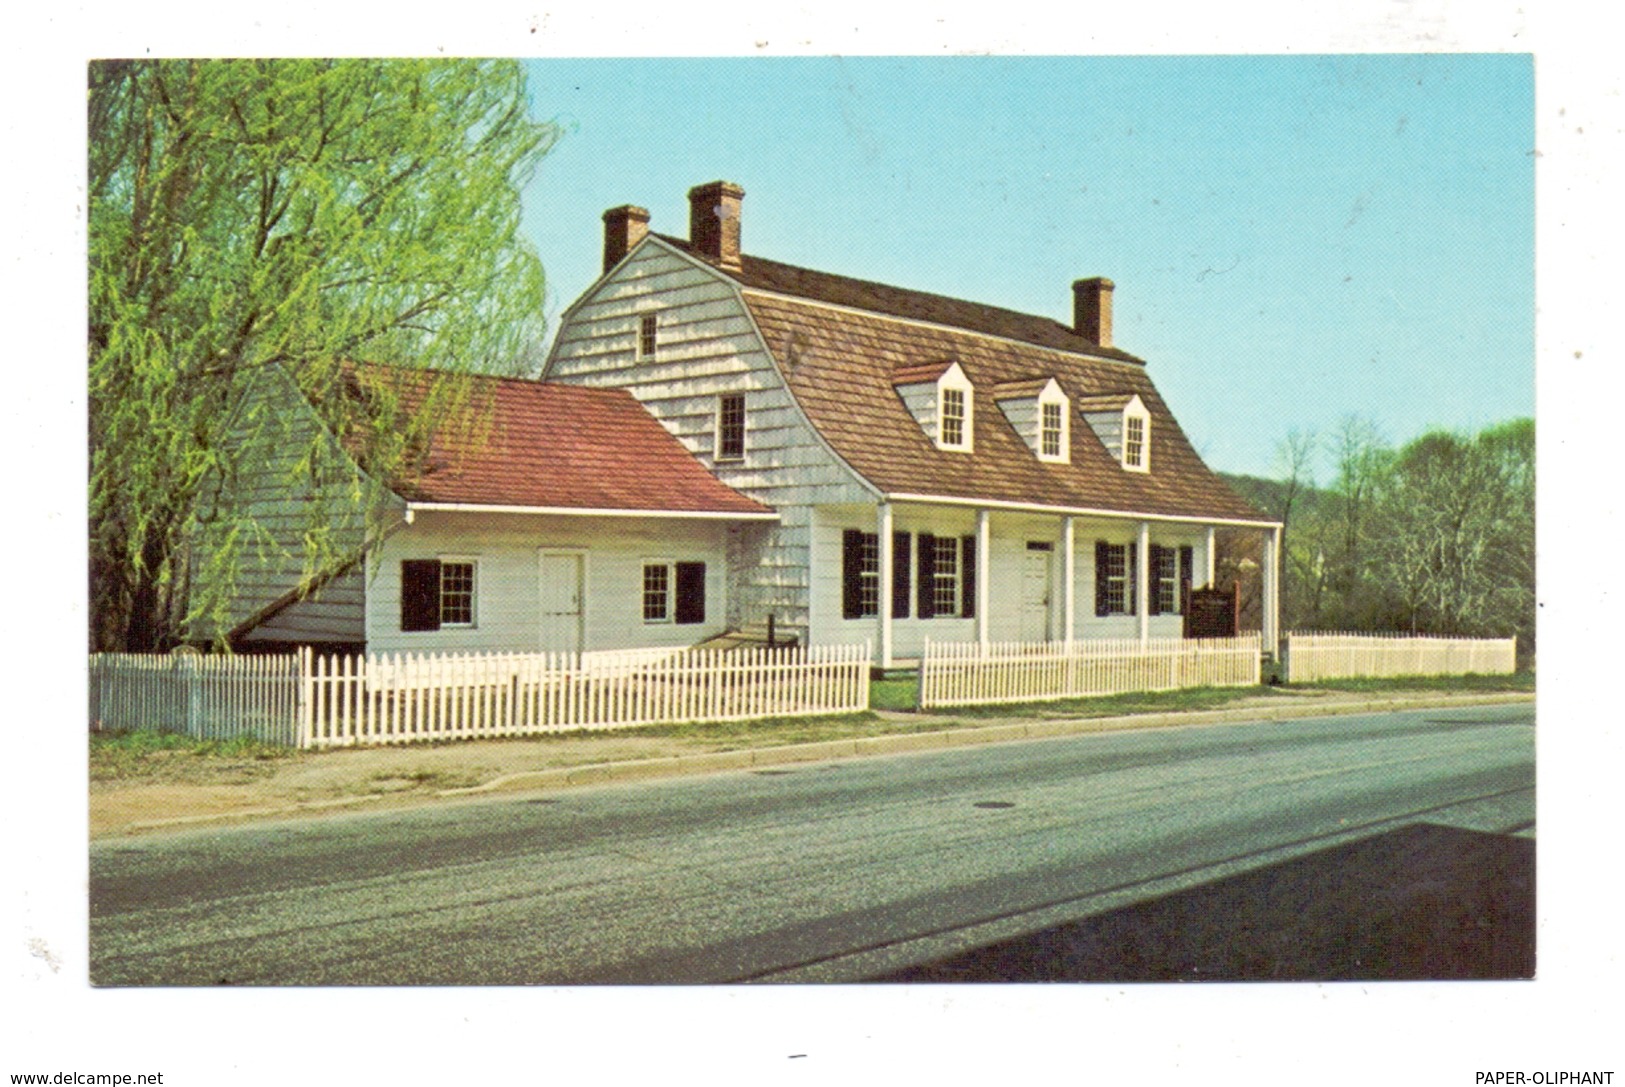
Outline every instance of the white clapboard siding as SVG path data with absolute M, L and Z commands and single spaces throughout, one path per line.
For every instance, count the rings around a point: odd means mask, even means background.
M 1261 679 L 1261 641 L 1257 634 L 1221 639 L 1156 639 L 1143 644 L 1137 639 L 1108 639 L 1075 642 L 967 644 L 926 642 L 920 665 L 920 700 L 921 708 L 1046 700 L 1182 688 L 1257 685 Z
M 1510 674 L 1516 670 L 1516 639 L 1478 639 L 1412 635 L 1387 635 L 1316 632 L 1292 632 L 1286 636 L 1286 658 L 1289 681 L 1298 683 L 1337 678 L 1476 674 Z
M 174 732 L 199 738 L 225 740 L 247 737 L 290 746 L 296 743 L 301 679 L 299 658 L 293 654 L 230 657 L 218 656 L 99 653 L 89 657 L 90 726 L 97 731 L 141 729 Z
M 305 657 L 300 746 L 323 747 L 501 737 L 581 729 L 606 729 L 662 723 L 730 720 L 854 712 L 868 709 L 869 648 L 866 644 L 801 648 L 674 652 L 664 649 L 593 653 L 375 654 L 369 656 Z

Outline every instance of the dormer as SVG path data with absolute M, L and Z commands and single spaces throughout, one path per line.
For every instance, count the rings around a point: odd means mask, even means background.
M 1122 393 L 1082 397 L 1078 401 L 1078 409 L 1110 454 L 1128 471 L 1149 472 L 1150 466 L 1151 416 L 1138 394 Z
M 893 373 L 893 385 L 904 404 L 939 450 L 972 453 L 974 442 L 974 388 L 957 361 L 942 360 L 935 362 L 901 367 Z
M 1053 377 L 1039 377 L 1002 383 L 994 388 L 994 398 L 1005 417 L 1039 460 L 1048 463 L 1070 464 L 1070 400 Z

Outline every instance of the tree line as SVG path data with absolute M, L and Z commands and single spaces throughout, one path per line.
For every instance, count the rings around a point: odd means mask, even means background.
M 1535 431 L 1533 419 L 1521 418 L 1489 426 L 1473 435 L 1435 429 L 1395 449 L 1371 421 L 1349 416 L 1329 435 L 1293 431 L 1277 447 L 1277 478 L 1225 477 L 1242 496 L 1283 522 L 1281 614 L 1283 629 L 1400 632 L 1487 637 L 1517 637 L 1522 656 L 1533 654 L 1536 628 L 1535 555 Z M 1256 594 L 1257 541 L 1231 533 L 1220 550 L 1220 579 L 1239 578 Z M 1317 482 L 1317 468 L 1329 471 L 1324 485 Z

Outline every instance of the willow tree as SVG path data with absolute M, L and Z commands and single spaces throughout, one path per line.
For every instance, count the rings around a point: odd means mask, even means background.
M 457 370 L 511 372 L 539 340 L 543 280 L 539 258 L 519 234 L 520 192 L 558 130 L 530 116 L 523 69 L 516 63 L 488 61 L 176 60 L 94 62 L 89 70 L 89 367 L 91 639 L 94 648 L 161 649 L 230 592 L 239 551 L 257 540 L 253 524 L 217 523 L 202 533 L 200 517 L 230 520 L 230 511 L 199 512 L 202 489 L 237 472 L 243 433 L 269 421 L 244 408 L 256 378 L 275 366 L 290 375 L 353 447 L 364 449 L 373 481 L 388 479 L 413 445 L 399 437 L 423 421 L 341 412 L 345 360 L 360 359 Z M 315 516 L 302 543 L 306 568 L 318 568 L 331 544 Z

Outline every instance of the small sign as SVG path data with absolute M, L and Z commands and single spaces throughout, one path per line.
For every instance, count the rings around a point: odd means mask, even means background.
M 1184 637 L 1189 638 L 1234 637 L 1238 631 L 1239 599 L 1239 583 L 1234 583 L 1227 589 L 1208 588 L 1188 590 L 1184 610 Z

